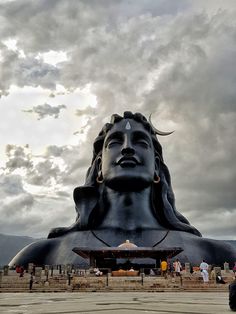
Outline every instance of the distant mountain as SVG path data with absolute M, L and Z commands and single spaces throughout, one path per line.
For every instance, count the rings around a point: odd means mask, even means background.
M 10 261 L 22 248 L 31 243 L 35 241 L 37 241 L 40 239 L 35 239 L 31 237 L 23 236 L 16 236 L 0 234 L 0 266 L 7 265 Z

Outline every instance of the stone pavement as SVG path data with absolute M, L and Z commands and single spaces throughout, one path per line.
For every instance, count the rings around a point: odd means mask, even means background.
M 117 313 L 124 314 L 154 313 L 159 314 L 217 314 L 232 313 L 229 308 L 228 303 L 228 292 L 158 292 L 151 293 L 143 292 L 123 292 L 117 293 L 111 292 L 103 293 L 99 292 L 93 293 L 76 292 L 72 293 L 0 293 L 0 314 L 69 314 L 82 313 L 87 314 L 92 313 L 105 314 L 113 314 Z

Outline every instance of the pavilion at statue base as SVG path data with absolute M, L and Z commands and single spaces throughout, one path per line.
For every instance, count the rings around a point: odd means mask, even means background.
M 89 260 L 90 267 L 105 267 L 114 269 L 121 264 L 134 265 L 140 267 L 159 267 L 161 258 L 166 260 L 172 258 L 184 250 L 180 247 L 159 248 L 153 247 L 133 247 L 129 248 L 113 247 L 92 248 L 90 247 L 76 247 L 72 249 L 74 252 L 83 258 Z

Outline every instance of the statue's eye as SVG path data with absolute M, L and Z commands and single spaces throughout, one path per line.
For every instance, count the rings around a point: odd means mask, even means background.
M 147 140 L 140 138 L 135 140 L 135 144 L 142 147 L 147 148 L 149 147 L 149 142 Z
M 135 136 L 133 140 L 135 145 L 141 146 L 145 148 L 148 148 L 149 146 L 149 141 L 145 138 L 139 136 Z
M 139 146 L 140 147 L 147 149 L 150 147 L 151 143 L 149 138 L 145 133 L 138 131 L 137 131 L 133 133 L 133 137 L 132 140 L 134 144 Z
M 121 139 L 117 138 L 112 138 L 114 139 L 110 139 L 107 144 L 107 147 L 110 148 L 115 146 L 122 145 L 122 143 Z

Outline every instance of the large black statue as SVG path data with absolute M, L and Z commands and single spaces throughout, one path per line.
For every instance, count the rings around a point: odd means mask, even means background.
M 153 127 L 141 113 L 124 112 L 124 117 L 114 114 L 111 119 L 111 123 L 107 123 L 94 141 L 94 151 L 91 165 L 87 172 L 85 185 L 74 190 L 74 199 L 76 206 L 77 217 L 75 223 L 70 227 L 52 229 L 47 239 L 33 243 L 20 251 L 9 265 L 18 264 L 25 265 L 30 262 L 37 264 L 64 264 L 68 263 L 81 264 L 83 259 L 71 251 L 76 246 L 97 248 L 107 246 L 117 246 L 127 239 L 142 247 L 153 247 L 157 242 L 162 248 L 181 247 L 185 250 L 177 256 L 182 261 L 188 261 L 194 264 L 199 264 L 203 258 L 209 263 L 222 264 L 226 261 L 232 262 L 236 261 L 236 250 L 226 242 L 202 238 L 200 232 L 191 225 L 176 209 L 169 171 L 163 159 L 161 146 L 155 134 L 166 135 Z

